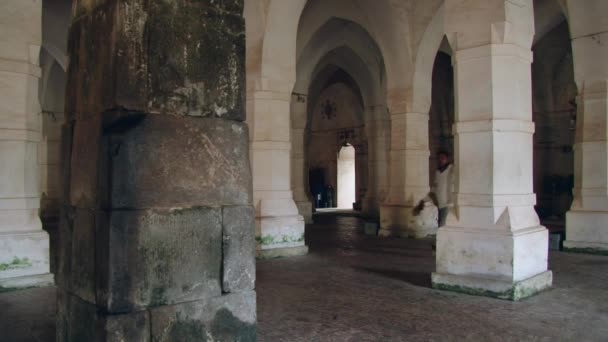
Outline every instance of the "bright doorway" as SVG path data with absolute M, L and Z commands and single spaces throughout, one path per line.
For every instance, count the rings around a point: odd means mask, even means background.
M 342 146 L 338 156 L 337 175 L 337 204 L 339 209 L 353 209 L 353 203 L 356 202 L 356 188 L 355 165 L 355 148 L 350 145 Z

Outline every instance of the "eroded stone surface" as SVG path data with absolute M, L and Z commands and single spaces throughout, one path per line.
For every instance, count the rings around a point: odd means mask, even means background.
M 71 73 L 69 84 L 73 85 L 70 89 L 67 106 L 81 117 L 100 114 L 103 110 L 122 107 L 137 111 L 224 118 L 239 120 L 245 120 L 244 99 L 245 77 L 245 39 L 242 1 L 155 1 L 131 0 L 127 1 L 106 1 L 94 4 L 81 2 L 75 6 L 75 19 L 70 32 L 70 54 L 79 56 L 78 61 L 71 61 L 71 68 L 79 71 Z M 87 44 L 91 40 L 97 44 Z
M 147 46 L 150 79 L 148 101 L 150 111 L 166 112 L 198 116 L 210 116 L 243 120 L 245 112 L 243 106 L 245 73 L 244 75 L 245 39 L 242 12 L 242 1 L 219 2 L 206 0 L 197 2 L 182 1 L 168 2 L 151 2 L 148 11 L 149 18 L 146 33 L 149 42 Z
M 219 296 L 221 291 L 220 269 L 222 264 L 222 233 L 220 209 L 206 208 L 168 210 L 113 211 L 109 219 L 107 247 L 99 246 L 107 249 L 107 257 L 98 259 L 98 277 L 103 279 L 98 290 L 98 301 L 111 312 L 122 312 L 140 308 L 190 301 Z
M 60 220 L 58 230 L 58 257 L 57 255 L 58 263 L 55 278 L 56 284 L 66 290 L 71 289 L 70 279 L 71 273 L 72 239 L 73 229 L 74 211 L 72 207 L 64 205 L 60 211 Z
M 60 289 L 57 292 L 56 341 L 95 341 L 97 319 L 96 306 L 86 302 Z
M 254 221 L 255 215 L 253 207 L 223 207 L 223 261 L 222 288 L 224 292 L 235 292 L 247 290 L 253 290 L 255 286 L 255 232 Z
M 58 297 L 56 336 L 56 341 L 108 341 L 106 342 L 133 341 L 142 342 L 149 341 L 150 321 L 148 312 L 144 311 L 125 314 L 112 315 L 99 311 L 95 305 L 82 300 L 78 297 L 63 291 L 57 290 Z
M 66 131 L 73 138 L 65 147 L 64 160 L 69 166 L 69 178 L 63 188 L 68 192 L 62 219 L 62 248 L 69 248 L 60 264 L 61 286 L 58 336 L 60 340 L 138 341 L 150 338 L 149 309 L 194 301 L 203 306 L 209 333 L 222 341 L 236 338 L 255 339 L 255 294 L 252 290 L 255 278 L 252 191 L 247 127 L 244 123 L 245 65 L 243 0 L 218 1 L 78 0 L 74 3 L 69 38 L 70 65 L 67 78 Z M 174 335 L 184 340 L 195 340 L 201 331 L 175 324 Z M 233 296 L 221 297 L 224 292 L 240 292 L 242 300 Z M 224 225 L 223 206 L 229 207 Z
M 70 191 L 69 203 L 73 206 L 92 209 L 98 207 L 98 177 L 100 171 L 99 156 L 101 137 L 101 122 L 99 117 L 91 120 L 85 120 L 79 121 L 74 124 L 72 146 L 70 157 L 71 178 L 69 184 L 69 193 Z
M 242 123 L 218 119 L 207 119 L 153 115 L 146 115 L 134 127 L 123 133 L 111 133 L 107 140 L 111 168 L 110 201 L 109 205 L 113 208 L 188 207 L 194 206 L 247 205 L 251 204 L 251 178 L 248 159 L 248 142 L 247 127 Z
M 104 341 L 111 342 L 120 342 L 127 341 L 146 342 L 150 341 L 150 319 L 149 312 L 145 311 L 141 312 L 119 315 L 103 315 L 103 336 L 105 336 Z
M 151 310 L 152 340 L 157 342 L 166 341 L 199 340 L 204 341 L 224 341 L 228 340 L 243 341 L 256 341 L 256 293 L 252 291 L 241 292 L 241 293 L 222 296 L 211 300 L 187 303 L 173 306 L 166 306 Z
M 76 209 L 74 216 L 73 227 L 71 239 L 70 274 L 70 290 L 81 298 L 91 303 L 95 303 L 95 239 L 96 221 L 97 217 L 96 212 L 85 209 Z

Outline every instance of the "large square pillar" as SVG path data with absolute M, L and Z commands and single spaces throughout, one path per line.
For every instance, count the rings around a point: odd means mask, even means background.
M 313 223 L 312 217 L 313 205 L 309 195 L 308 182 L 308 170 L 306 162 L 307 154 L 306 134 L 307 114 L 307 96 L 303 94 L 292 94 L 291 103 L 291 120 L 292 126 L 291 143 L 292 147 L 291 168 L 291 178 L 294 200 L 299 211 L 307 224 Z
M 420 238 L 437 234 L 437 222 L 419 222 L 423 224 L 416 224 L 413 214 L 413 209 L 429 192 L 429 175 L 428 171 L 429 149 L 428 129 L 429 119 L 429 114 L 407 112 L 409 113 L 391 114 L 391 120 L 390 187 L 387 196 L 380 209 L 380 223 L 381 229 L 379 233 L 382 236 L 396 236 Z
M 387 107 L 383 105 L 374 105 L 364 111 L 365 129 L 368 145 L 368 156 L 367 160 L 368 166 L 368 179 L 367 190 L 362 201 L 362 211 L 367 217 L 374 218 L 379 218 L 381 204 L 386 197 L 388 190 L 389 159 L 388 156 L 391 130 L 389 115 Z
M 253 179 L 253 199 L 256 212 L 256 226 L 257 256 L 263 258 L 294 256 L 307 254 L 308 248 L 305 244 L 304 232 L 305 226 L 304 218 L 300 214 L 292 192 L 291 170 L 292 154 L 290 109 L 291 93 L 275 91 L 261 91 L 257 90 L 248 95 L 248 123 L 251 130 L 250 143 L 250 150 Z
M 42 1 L 33 1 L 8 0 L 0 3 L 0 13 L 4 13 L 0 22 L 0 161 L 0 241 L 0 290 L 38 286 L 53 285 L 53 275 L 49 273 L 49 236 L 42 228 L 39 217 L 40 197 L 38 154 L 38 147 L 41 137 L 41 120 L 38 96 L 38 85 L 41 74 L 39 59 L 41 40 Z
M 608 72 L 608 46 L 601 41 L 608 40 L 608 24 L 606 24 L 604 13 L 608 10 L 608 3 L 603 0 L 581 2 L 569 1 L 568 5 L 575 78 L 579 92 L 575 148 L 575 173 L 574 200 L 570 210 L 566 216 L 566 240 L 563 247 L 568 251 L 604 254 L 608 254 Z
M 455 206 L 448 216 L 446 226 L 440 228 L 437 235 L 436 272 L 432 274 L 432 283 L 435 288 L 515 300 L 527 297 L 549 287 L 552 283 L 552 274 L 548 269 L 548 232 L 540 223 L 534 208 L 535 202 L 532 167 L 534 125 L 532 121 L 531 94 L 531 68 L 532 54 L 530 50 L 533 33 L 532 2 L 480 1 L 476 18 L 472 23 L 458 0 L 447 2 L 448 26 L 458 32 L 451 37 L 455 52 L 453 59 L 455 70 L 456 112 L 455 137 L 456 197 Z
M 62 158 L 66 176 L 60 227 L 60 249 L 58 277 L 57 341 L 191 341 L 204 339 L 222 341 L 254 341 L 256 336 L 255 249 L 255 228 L 247 126 L 244 122 L 245 52 L 243 1 L 217 2 L 118 0 L 94 5 L 88 2 L 75 2 L 69 38 L 70 66 Z

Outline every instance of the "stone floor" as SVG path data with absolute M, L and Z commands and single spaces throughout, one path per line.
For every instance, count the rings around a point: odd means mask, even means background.
M 258 329 L 260 341 L 441 341 L 449 340 L 498 341 L 552 341 L 557 340 L 608 341 L 608 257 L 553 252 L 550 256 L 550 267 L 554 273 L 554 289 L 518 303 L 439 291 L 430 288 L 430 273 L 435 269 L 430 242 L 398 239 L 381 239 L 363 236 L 358 230 L 362 223 L 358 218 L 341 215 L 322 214 L 315 217 L 316 224 L 308 227 L 306 236 L 311 252 L 306 257 L 258 261 Z M 0 294 L 0 341 L 52 341 L 54 333 L 53 314 L 55 306 L 54 289 L 48 288 Z

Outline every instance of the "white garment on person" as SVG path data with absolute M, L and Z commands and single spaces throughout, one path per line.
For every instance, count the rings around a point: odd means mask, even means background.
M 434 191 L 437 197 L 438 208 L 444 208 L 449 207 L 453 205 L 452 199 L 453 185 L 453 165 L 449 164 L 443 172 L 436 170 Z

